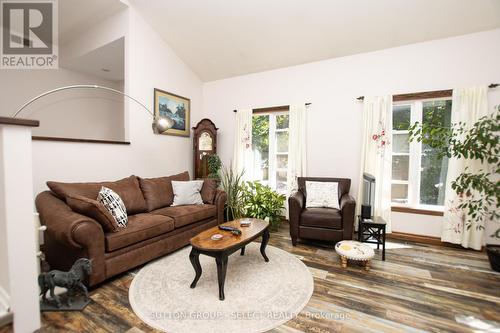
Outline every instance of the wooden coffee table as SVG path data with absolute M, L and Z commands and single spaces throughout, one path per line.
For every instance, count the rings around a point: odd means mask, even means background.
M 260 236 L 262 236 L 262 242 L 260 248 L 260 252 L 267 263 L 269 260 L 265 252 L 265 249 L 269 240 L 269 233 L 268 229 L 269 223 L 263 220 L 251 218 L 252 224 L 247 227 L 240 226 L 240 220 L 227 222 L 221 225 L 236 227 L 241 230 L 242 234 L 237 236 L 228 231 L 221 230 L 216 226 L 207 230 L 190 239 L 192 249 L 189 257 L 195 271 L 195 277 L 190 287 L 195 288 L 197 283 L 201 276 L 202 270 L 199 260 L 199 255 L 202 254 L 215 258 L 217 269 L 219 292 L 219 299 L 224 301 L 224 286 L 228 260 L 228 256 L 239 250 L 242 256 L 245 252 L 245 246 Z M 224 238 L 217 240 L 212 240 L 211 236 L 215 234 L 221 234 Z

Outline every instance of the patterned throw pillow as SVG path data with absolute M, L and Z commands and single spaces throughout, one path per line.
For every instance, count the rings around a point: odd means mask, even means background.
M 306 181 L 306 208 L 320 207 L 333 208 L 339 209 L 338 182 L 324 182 Z
M 124 204 L 122 200 L 118 194 L 112 190 L 106 187 L 102 187 L 98 195 L 97 200 L 102 203 L 107 210 L 108 210 L 115 220 L 118 226 L 123 228 L 127 227 L 128 219 L 126 209 Z

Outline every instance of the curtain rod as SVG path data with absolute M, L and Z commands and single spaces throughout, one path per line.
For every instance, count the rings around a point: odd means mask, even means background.
M 253 109 L 253 111 L 257 111 L 262 110 L 276 108 L 282 108 L 289 107 L 289 105 L 285 105 L 281 106 L 272 107 L 264 108 L 259 108 Z M 313 104 L 309 102 L 310 103 L 305 103 L 306 106 Z M 232 111 L 235 113 L 238 111 L 236 109 Z
M 394 95 L 393 98 L 396 97 L 410 96 L 411 95 L 422 94 L 437 93 L 441 93 L 450 92 L 453 90 L 449 89 L 451 90 L 445 90 L 433 91 L 416 93 L 402 94 Z M 496 83 L 492 83 L 487 87 L 491 89 L 500 86 L 500 84 Z M 358 101 L 362 101 L 364 100 L 364 96 L 360 96 L 356 98 Z

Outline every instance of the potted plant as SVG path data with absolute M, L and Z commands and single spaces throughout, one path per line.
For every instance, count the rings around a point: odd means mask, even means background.
M 218 155 L 214 154 L 212 155 L 208 155 L 207 160 L 208 178 L 216 179 L 216 180 L 220 181 L 220 175 L 219 175 L 222 165 L 222 163 Z
M 487 238 L 486 247 L 491 266 L 495 271 L 500 271 L 500 145 L 500 106 L 496 106 L 496 111 L 492 114 L 481 118 L 469 128 L 463 123 L 454 124 L 450 127 L 439 127 L 416 123 L 409 128 L 409 141 L 417 140 L 437 150 L 439 157 L 458 158 L 480 161 L 484 167 L 477 172 L 472 172 L 467 169 L 451 182 L 451 187 L 457 194 L 456 210 L 462 213 L 465 221 L 464 227 L 468 229 L 472 228 L 485 229 Z
M 230 221 L 242 217 L 244 209 L 243 208 L 241 196 L 242 196 L 243 180 L 242 181 L 243 172 L 239 173 L 234 171 L 231 167 L 224 167 L 220 170 L 219 175 L 221 183 L 221 188 L 225 191 L 227 195 L 227 199 L 224 210 L 225 210 L 225 221 Z
M 272 229 L 277 230 L 282 220 L 281 214 L 284 207 L 285 196 L 274 191 L 268 186 L 264 185 L 257 181 L 252 182 L 246 182 L 243 187 L 242 194 L 242 199 L 245 212 L 245 216 L 257 218 L 265 220 L 269 222 Z

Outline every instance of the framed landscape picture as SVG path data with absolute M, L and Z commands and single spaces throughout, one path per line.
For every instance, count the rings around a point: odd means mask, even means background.
M 170 129 L 160 134 L 182 136 L 190 137 L 190 99 L 174 94 L 155 88 L 154 91 L 154 110 L 155 116 L 159 115 L 173 119 L 175 122 L 174 126 Z

